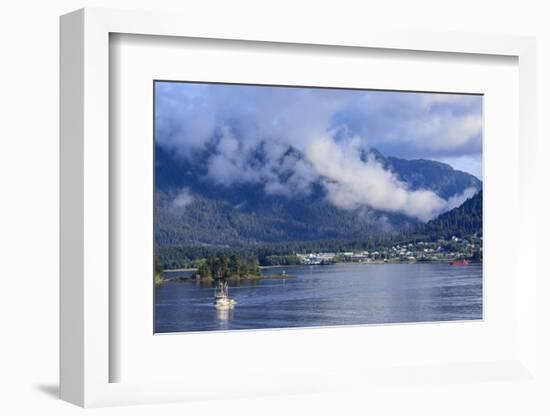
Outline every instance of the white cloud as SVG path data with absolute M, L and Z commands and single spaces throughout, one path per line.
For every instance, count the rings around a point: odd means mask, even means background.
M 227 125 L 232 127 L 241 152 L 246 152 L 263 142 L 267 143 L 280 142 L 302 150 L 308 145 L 310 138 L 319 136 L 331 131 L 360 136 L 364 146 L 368 145 L 397 149 L 399 145 L 407 144 L 409 149 L 417 149 L 433 156 L 459 156 L 481 151 L 482 111 L 482 97 L 473 95 L 313 89 L 227 85 L 158 83 L 156 96 L 157 110 L 156 114 L 157 140 L 160 145 L 173 149 L 182 155 L 191 155 L 190 150 L 200 148 L 214 137 L 227 135 Z M 224 142 L 219 145 L 230 145 Z
M 430 190 L 412 190 L 375 160 L 362 161 L 358 153 L 370 145 L 412 149 L 435 154 L 460 155 L 480 146 L 482 123 L 480 97 L 442 94 L 391 93 L 386 92 L 256 87 L 161 83 L 157 85 L 157 143 L 185 158 L 194 158 L 194 151 L 210 147 L 212 154 L 206 162 L 207 177 L 219 184 L 228 185 L 236 183 L 262 183 L 267 194 L 288 196 L 311 193 L 313 183 L 322 183 L 332 204 L 344 209 L 365 207 L 404 214 L 426 221 L 457 203 L 462 196 L 446 201 Z M 193 200 L 188 189 L 174 199 L 174 205 L 184 209 Z
M 466 200 L 471 198 L 477 193 L 477 189 L 472 187 L 466 189 L 460 194 L 456 194 L 448 199 L 447 201 L 447 205 L 445 210 L 450 210 L 458 207 L 463 204 Z
M 399 136 L 404 141 L 413 142 L 423 148 L 427 148 L 433 150 L 444 150 L 450 152 L 456 148 L 460 148 L 466 145 L 471 141 L 476 139 L 481 132 L 482 126 L 482 119 L 481 114 L 469 114 L 461 116 L 457 116 L 450 113 L 444 113 L 425 118 L 412 119 L 404 122 L 400 129 Z
M 193 202 L 194 198 L 191 194 L 189 188 L 181 188 L 176 194 L 172 202 L 172 208 L 179 211 L 184 211 L 187 206 Z
M 436 105 L 451 105 L 463 107 L 476 107 L 479 103 L 480 96 L 478 95 L 450 94 L 440 93 L 425 93 L 421 94 L 417 94 L 419 104 L 425 109 L 429 110 Z
M 307 157 L 315 170 L 322 179 L 327 192 L 327 199 L 334 205 L 344 209 L 355 209 L 365 205 L 378 210 L 401 213 L 426 221 L 440 213 L 447 205 L 446 201 L 433 192 L 425 190 L 409 190 L 406 184 L 402 182 L 391 172 L 383 168 L 381 164 L 371 156 L 365 163 L 360 159 L 357 144 L 343 148 L 327 138 L 322 138 L 312 143 L 306 153 Z
M 477 192 L 476 188 L 467 188 L 463 193 L 454 195 L 447 200 L 440 197 L 433 191 L 423 189 L 411 190 L 407 184 L 399 180 L 395 174 L 386 169 L 372 156 L 365 161 L 361 160 L 360 153 L 359 140 L 353 140 L 344 147 L 337 144 L 329 138 L 325 137 L 312 142 L 306 153 L 309 162 L 321 180 L 327 191 L 327 199 L 334 205 L 340 208 L 349 210 L 364 207 L 390 212 L 401 213 L 425 222 L 444 212 L 459 206 Z

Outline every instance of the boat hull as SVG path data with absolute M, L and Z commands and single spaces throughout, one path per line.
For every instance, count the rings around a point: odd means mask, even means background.
M 456 266 L 466 266 L 470 264 L 470 262 L 466 260 L 460 260 L 458 261 L 453 261 L 449 262 L 449 265 Z

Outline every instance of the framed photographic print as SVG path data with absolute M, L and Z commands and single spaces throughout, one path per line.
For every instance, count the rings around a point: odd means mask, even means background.
M 403 386 L 435 379 L 439 381 L 526 380 L 534 372 L 536 270 L 529 259 L 536 226 L 528 208 L 535 203 L 529 179 L 533 172 L 534 108 L 534 42 L 530 38 L 482 35 L 368 32 L 325 36 L 323 29 L 308 32 L 252 23 L 237 34 L 222 21 L 208 29 L 188 16 L 87 9 L 61 17 L 61 398 L 83 406 L 96 406 L 368 388 L 376 390 L 381 382 Z M 232 378 L 213 377 L 221 369 Z
M 155 333 L 173 332 L 348 325 L 482 319 L 482 95 L 362 90 L 352 89 L 155 81 L 155 252 L 156 258 Z

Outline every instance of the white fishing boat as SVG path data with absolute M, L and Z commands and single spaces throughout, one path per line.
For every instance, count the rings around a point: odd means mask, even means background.
M 217 287 L 215 293 L 215 307 L 221 310 L 232 309 L 236 305 L 236 301 L 229 297 L 228 284 L 227 282 L 220 282 Z

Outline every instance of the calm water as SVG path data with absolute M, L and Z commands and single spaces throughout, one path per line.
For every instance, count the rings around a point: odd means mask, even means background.
M 263 270 L 263 274 L 280 273 L 282 269 L 297 277 L 293 279 L 265 279 L 254 282 L 230 283 L 230 294 L 238 303 L 231 311 L 217 311 L 213 305 L 214 287 L 190 282 L 168 282 L 157 289 L 155 318 L 156 322 L 156 332 L 175 332 L 320 326 L 331 325 L 368 324 L 482 319 L 482 267 L 478 264 L 463 266 L 452 266 L 445 264 L 338 264 L 329 266 L 302 266 Z

